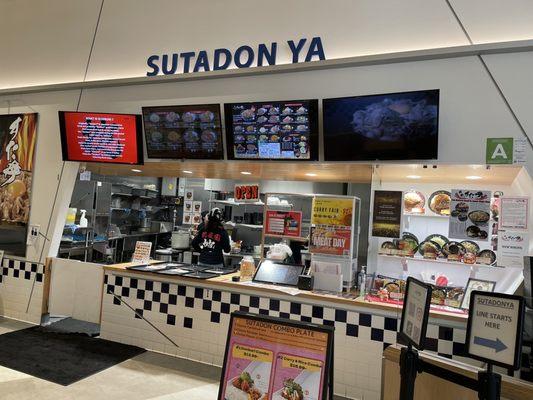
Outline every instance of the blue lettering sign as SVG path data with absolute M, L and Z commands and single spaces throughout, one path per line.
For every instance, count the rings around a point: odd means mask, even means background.
M 273 42 L 268 45 L 263 43 L 259 44 L 255 48 L 248 45 L 242 45 L 232 52 L 230 49 L 222 48 L 215 49 L 212 53 L 205 50 L 169 54 L 151 55 L 147 58 L 147 71 L 146 76 L 155 76 L 161 73 L 167 75 L 192 72 L 226 70 L 233 64 L 238 68 L 248 68 L 254 66 L 276 65 L 278 50 L 278 42 Z M 309 42 L 307 38 L 302 38 L 296 41 L 292 40 L 287 41 L 292 63 L 307 62 L 326 59 L 321 37 L 313 37 Z

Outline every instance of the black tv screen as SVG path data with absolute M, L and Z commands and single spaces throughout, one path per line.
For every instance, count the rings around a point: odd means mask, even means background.
M 222 132 L 221 127 L 220 104 L 209 104 L 207 105 L 183 105 L 148 107 L 142 107 L 147 154 L 149 158 L 176 159 L 223 159 Z
M 318 159 L 318 100 L 291 100 L 289 101 L 273 101 L 225 104 L 225 118 L 228 159 L 294 160 L 313 161 Z
M 360 161 L 383 160 L 429 160 L 438 158 L 438 127 L 439 105 L 439 89 L 419 91 L 327 99 L 323 99 L 324 155 L 326 161 Z

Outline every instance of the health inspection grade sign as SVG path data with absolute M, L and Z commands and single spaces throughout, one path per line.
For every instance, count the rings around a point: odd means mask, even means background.
M 507 368 L 517 369 L 520 365 L 521 341 L 524 311 L 524 302 L 522 297 L 502 294 L 473 291 L 471 295 L 469 316 L 466 341 L 467 353 L 473 358 Z

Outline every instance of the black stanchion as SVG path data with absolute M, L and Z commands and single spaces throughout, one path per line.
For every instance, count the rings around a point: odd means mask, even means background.
M 409 343 L 408 347 L 402 348 L 400 358 L 400 369 L 401 379 L 399 400 L 414 400 L 414 394 L 415 382 L 417 374 L 422 372 L 422 366 L 419 360 L 418 353 Z
M 478 398 L 481 400 L 500 400 L 501 384 L 501 375 L 494 373 L 492 369 L 492 366 L 489 362 L 488 366 L 487 371 L 479 372 L 478 375 Z

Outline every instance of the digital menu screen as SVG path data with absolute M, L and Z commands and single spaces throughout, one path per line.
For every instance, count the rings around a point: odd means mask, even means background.
M 152 107 L 142 107 L 147 152 L 148 158 L 183 159 L 223 159 L 222 133 L 221 128 L 220 105 L 216 104 L 209 105 L 187 105 Z
M 351 161 L 436 159 L 438 155 L 439 90 L 418 91 L 328 99 L 323 99 L 324 161 Z
M 293 101 L 261 102 L 225 104 L 225 113 L 228 159 L 308 160 L 318 160 L 318 123 L 317 118 L 318 100 L 297 100 Z
M 59 115 L 63 160 L 68 161 L 112 163 L 127 164 L 143 164 L 141 116 L 132 114 L 118 114 L 83 112 L 66 112 L 60 111 Z

